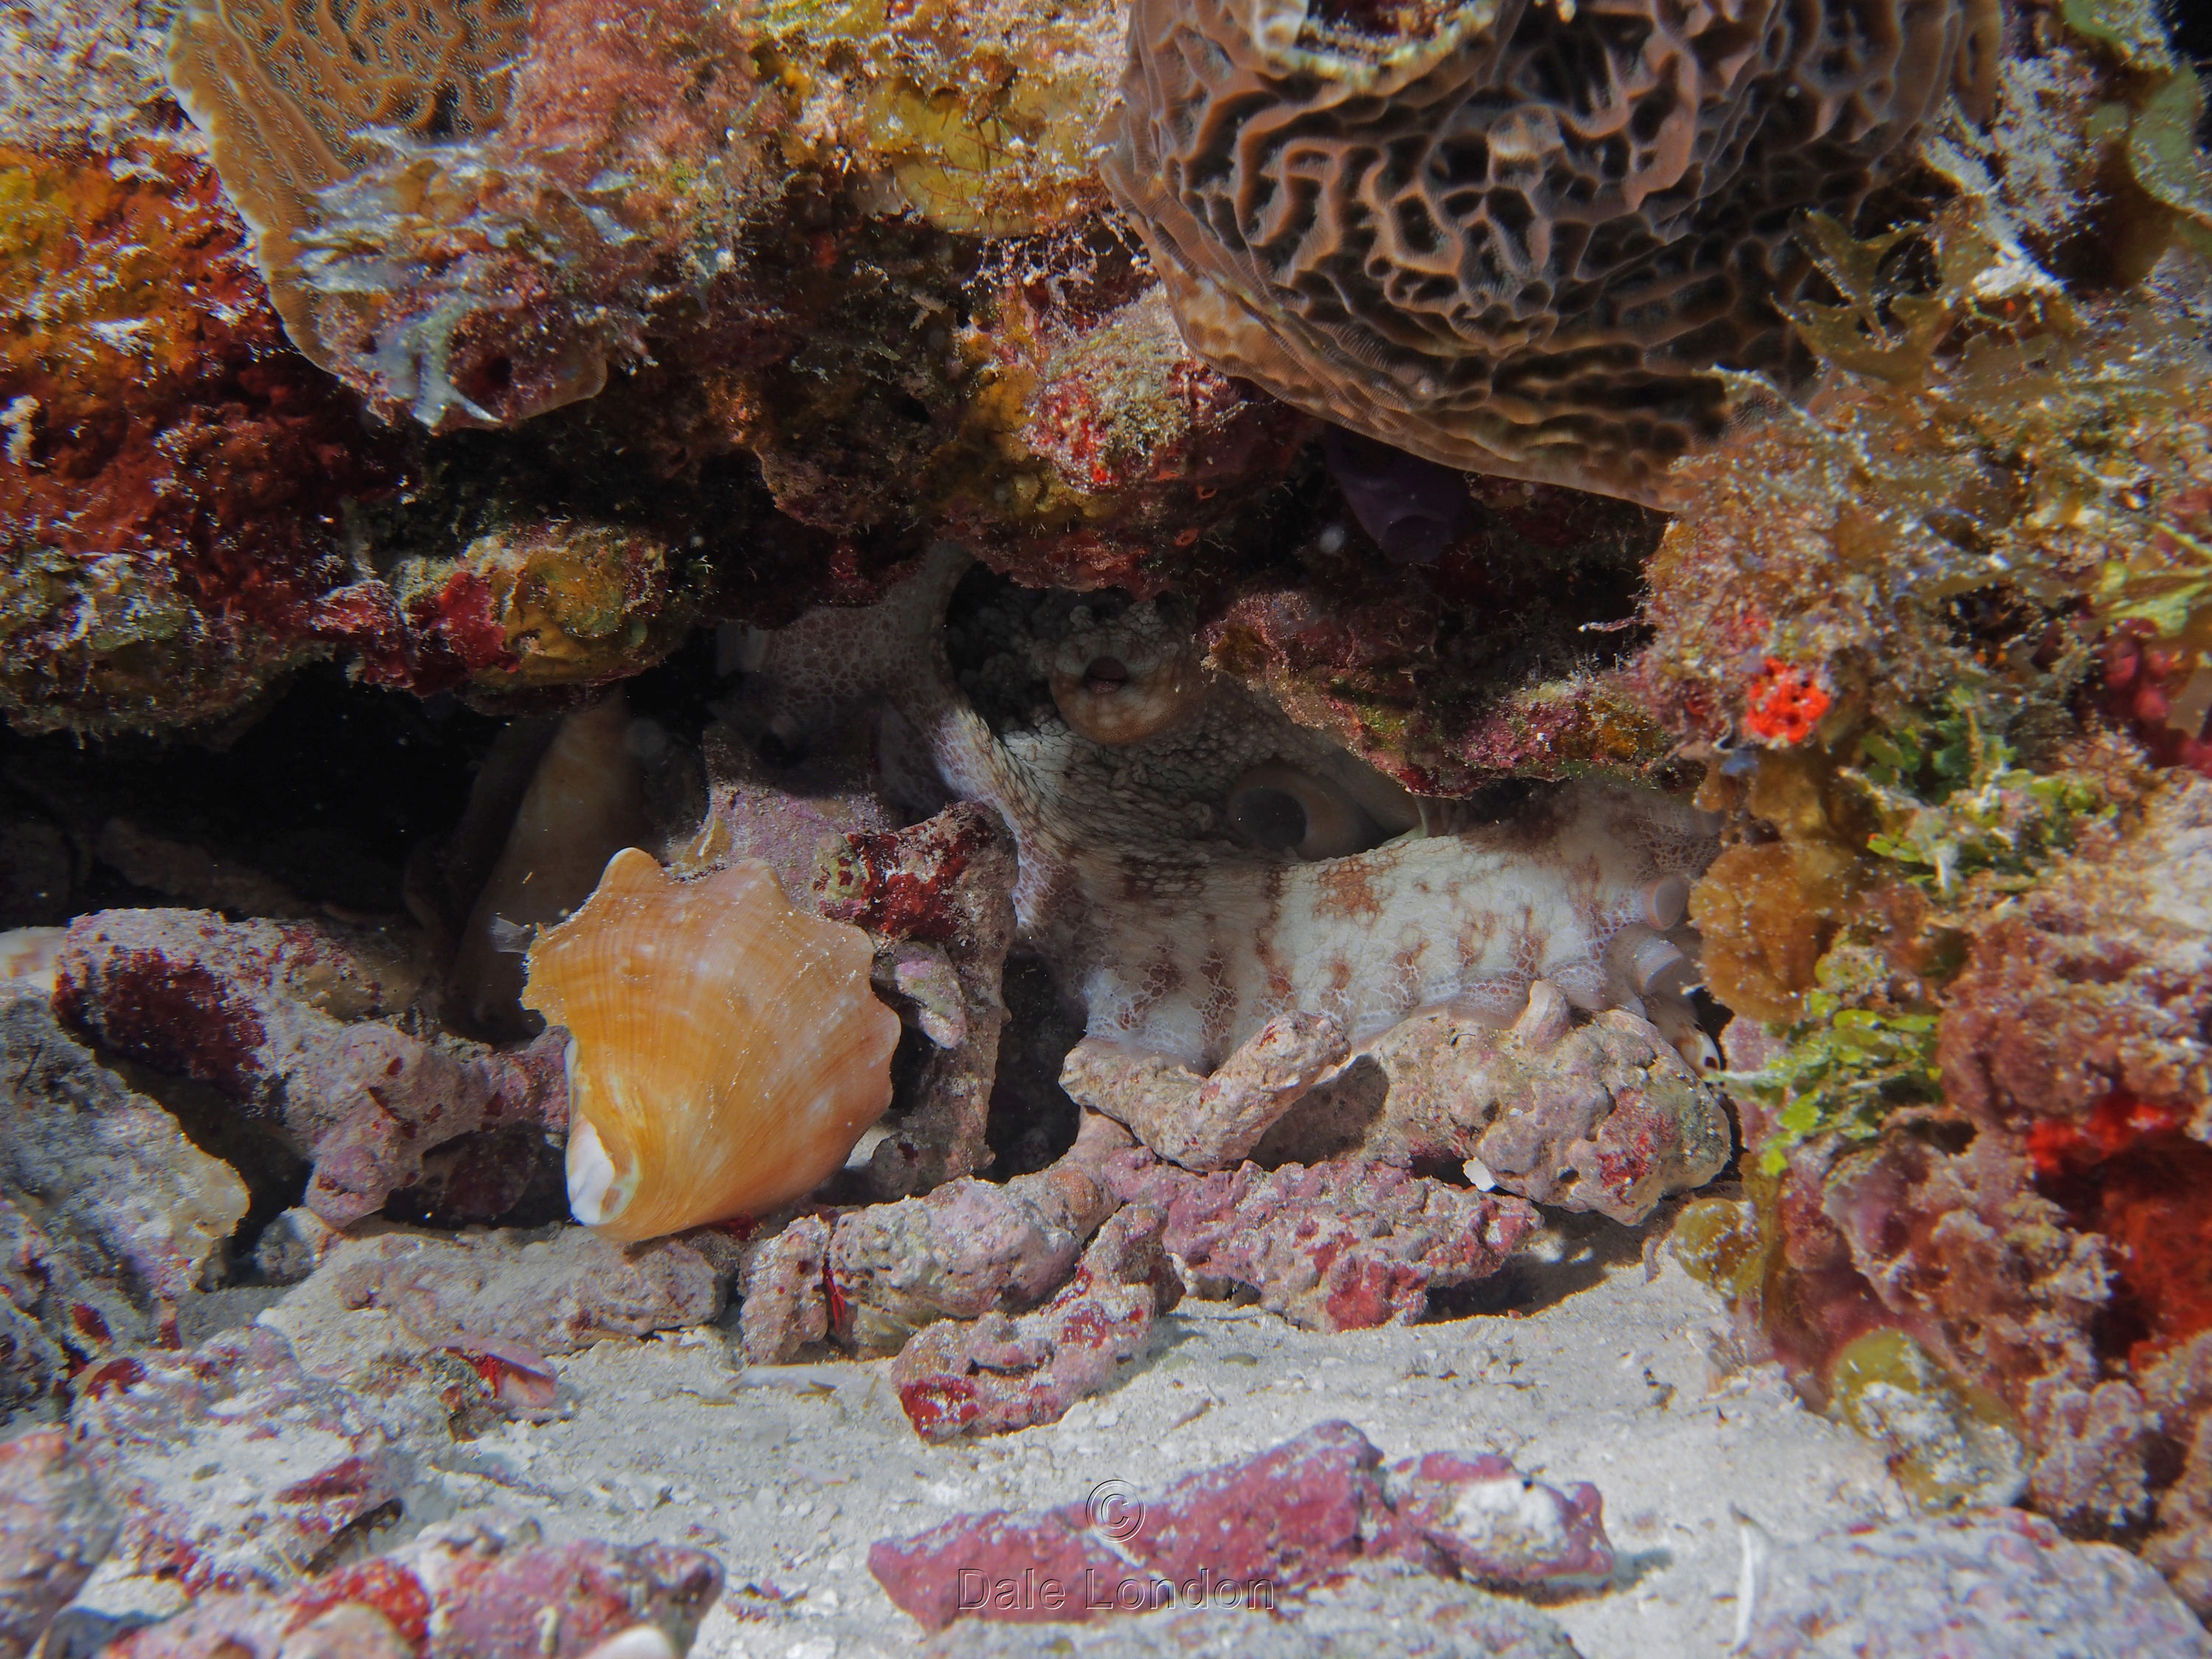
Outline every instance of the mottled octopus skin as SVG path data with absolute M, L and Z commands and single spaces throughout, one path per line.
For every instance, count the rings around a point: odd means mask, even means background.
M 1686 1011 L 1674 992 L 1639 1001 L 1620 960 L 1626 945 L 1649 944 L 1651 894 L 1707 864 L 1715 847 L 1705 816 L 1662 793 L 1591 778 L 1538 797 L 1514 817 L 1444 835 L 1404 836 L 1353 855 L 1297 863 L 1244 844 L 1222 829 L 1224 793 L 1235 779 L 1273 761 L 1326 780 L 1343 754 L 1251 695 L 1218 679 L 1190 714 L 1143 741 L 1110 749 L 1052 722 L 1001 738 L 954 685 L 939 643 L 946 605 L 968 561 L 941 549 L 921 573 L 868 611 L 817 611 L 770 638 L 760 665 L 784 718 L 814 726 L 860 700 L 882 702 L 885 748 L 918 742 L 954 796 L 992 803 L 1014 830 L 1021 866 L 1014 898 L 1020 932 L 1086 1011 L 1088 1034 L 1209 1071 L 1279 1012 L 1329 1013 L 1357 1046 L 1419 1008 L 1456 1000 L 1503 1023 L 1520 1012 L 1535 981 L 1552 981 L 1578 1006 L 1645 1009 L 1663 1023 Z

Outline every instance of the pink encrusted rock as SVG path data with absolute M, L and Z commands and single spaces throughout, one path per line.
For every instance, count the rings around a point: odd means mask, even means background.
M 812 882 L 817 902 L 823 916 L 860 926 L 877 945 L 881 980 L 893 991 L 930 988 L 912 953 L 916 945 L 943 951 L 960 997 L 957 1030 L 947 1009 L 917 1000 L 917 1021 L 939 1042 L 909 1092 L 914 1102 L 871 1158 L 871 1182 L 884 1196 L 909 1195 L 983 1168 L 991 1161 L 985 1131 L 1006 1011 L 1001 992 L 1005 962 L 1015 930 L 1013 893 L 1017 868 L 1013 837 L 996 812 L 987 805 L 960 802 L 927 821 L 898 830 L 848 834 L 825 857 Z
M 1322 1581 L 1389 1534 L 1389 1506 L 1380 1474 L 1382 1454 L 1349 1422 L 1327 1421 L 1253 1457 L 1186 1476 L 1141 1506 L 1139 1522 L 1120 1543 L 1130 1559 L 1174 1585 L 1206 1575 L 1244 1584 L 1265 1582 L 1284 1590 Z
M 1491 1587 L 1528 1589 L 1586 1586 L 1607 1581 L 1614 1569 L 1614 1556 L 1602 1524 L 1602 1499 L 1595 1486 L 1582 1481 L 1562 1491 L 1522 1475 L 1506 1458 L 1492 1453 L 1473 1457 L 1453 1452 L 1434 1452 L 1392 1464 L 1385 1477 L 1394 1511 L 1405 1532 L 1408 1551 L 1426 1549 L 1431 1567 Z
M 580 1659 L 611 1639 L 644 1629 L 662 1639 L 637 1644 L 635 1656 L 683 1656 L 722 1587 L 720 1565 L 703 1553 L 656 1545 L 620 1546 L 590 1540 L 543 1546 L 533 1526 L 477 1523 L 439 1528 L 393 1553 L 365 1559 L 308 1581 L 283 1596 L 209 1594 L 172 1619 L 126 1633 L 105 1650 L 105 1659 Z
M 427 1155 L 470 1135 L 514 1127 L 534 1131 L 539 1142 L 566 1134 L 567 1102 L 559 1041 L 549 1038 L 513 1056 L 450 1037 L 425 1041 L 365 1015 L 383 1012 L 379 989 L 342 943 L 307 925 L 229 921 L 209 911 L 120 910 L 94 913 L 74 922 L 58 958 L 54 1006 L 67 1024 L 105 1048 L 158 1070 L 212 1085 L 251 1115 L 273 1120 L 309 1152 L 314 1166 L 305 1206 L 340 1228 L 379 1211 L 392 1194 L 422 1180 Z
M 742 1273 L 742 1346 L 751 1364 L 788 1363 L 809 1346 L 833 1338 L 845 1349 L 876 1353 L 898 1352 L 917 1329 L 945 1319 L 969 1319 L 1031 1308 L 1064 1284 L 1084 1244 L 1119 1203 L 1103 1178 L 1103 1164 L 1128 1148 L 1128 1134 L 1118 1125 L 1091 1114 L 1070 1151 L 1048 1169 L 999 1184 L 956 1178 L 921 1198 L 794 1219 L 776 1235 L 747 1247 Z
M 740 1349 L 748 1365 L 792 1364 L 809 1347 L 826 1341 L 831 1326 L 826 1283 L 831 1224 L 818 1215 L 796 1217 L 779 1232 L 745 1250 L 738 1285 L 741 1295 Z
M 1164 1218 L 1159 1212 L 1134 1206 L 1121 1210 L 1102 1227 L 1065 1287 L 1036 1311 L 1017 1316 L 995 1312 L 968 1323 L 940 1322 L 916 1334 L 892 1363 L 891 1372 L 902 1407 L 918 1434 L 928 1441 L 1006 1431 L 1059 1419 L 1076 1399 L 1105 1387 L 1149 1346 L 1156 1316 L 1173 1308 L 1182 1291 L 1158 1244 Z
M 921 1535 L 880 1541 L 870 1551 L 870 1569 L 895 1603 L 932 1631 L 965 1615 L 992 1621 L 1081 1623 L 1103 1614 L 1216 1604 L 1278 1607 L 1369 1561 L 1390 1560 L 1504 1589 L 1538 1589 L 1610 1574 L 1613 1559 L 1591 1487 L 1565 1493 L 1519 1476 L 1504 1459 L 1440 1453 L 1404 1461 L 1383 1474 L 1381 1453 L 1351 1424 L 1333 1420 L 1251 1457 L 1186 1476 L 1150 1498 L 1121 1492 L 1028 1516 L 994 1512 L 957 1517 Z M 1532 1516 L 1540 1507 L 1559 1523 L 1497 1522 L 1491 1497 L 1510 1485 L 1513 1510 Z
M 1127 1125 L 1159 1156 L 1193 1170 L 1212 1170 L 1240 1161 L 1328 1069 L 1344 1060 L 1350 1048 L 1342 1023 L 1330 1015 L 1293 1012 L 1277 1015 L 1238 1048 L 1211 1074 L 1204 1077 L 1165 1055 L 1130 1051 L 1102 1038 L 1086 1037 L 1067 1054 L 1060 1082 L 1073 1099 Z
M 1162 1241 L 1188 1268 L 1205 1294 L 1224 1294 L 1230 1285 L 1257 1291 L 1262 1306 L 1311 1329 L 1340 1331 L 1416 1320 L 1426 1310 L 1429 1291 L 1480 1279 L 1497 1272 L 1540 1221 L 1534 1207 L 1518 1198 L 1455 1188 L 1387 1165 L 1347 1164 L 1263 1170 L 1248 1163 L 1233 1170 L 1196 1176 L 1165 1166 L 1123 1165 L 1121 1190 L 1128 1201 L 1164 1207 L 1169 1220 Z
M 82 1460 L 72 1455 L 65 1431 L 47 1427 L 0 1443 L 0 1659 L 25 1659 L 57 1613 L 72 1600 L 113 1543 L 119 1525 Z
M 1136 1572 L 1091 1526 L 1084 1505 L 1069 1505 L 1036 1515 L 997 1511 L 958 1516 L 922 1534 L 875 1542 L 869 1553 L 869 1569 L 893 1602 L 930 1631 L 942 1630 L 965 1614 L 1006 1623 L 1082 1622 L 1093 1616 L 1101 1599 L 1109 1607 L 1122 1583 L 1133 1578 L 1150 1596 L 1150 1576 Z
M 1666 1195 L 1705 1185 L 1727 1164 L 1733 1140 L 1720 1091 L 1693 1072 L 1656 1026 L 1627 1011 L 1607 1010 L 1581 1026 L 1566 1024 L 1567 1005 L 1555 994 L 1557 1024 L 1530 1014 L 1510 1030 L 1495 1030 L 1470 1011 L 1443 1006 L 1413 1014 L 1364 1047 L 1352 1062 L 1304 1095 L 1260 1144 L 1256 1157 L 1264 1164 L 1357 1159 L 1409 1168 L 1465 1164 L 1479 1183 L 1564 1210 L 1595 1212 L 1627 1224 L 1639 1224 Z
M 222 1333 L 190 1352 L 143 1354 L 110 1361 L 81 1375 L 71 1423 L 77 1449 L 123 1516 L 118 1555 L 131 1572 L 173 1577 L 189 1590 L 246 1584 L 277 1589 L 297 1581 L 338 1534 L 392 1502 L 409 1480 L 411 1461 L 352 1393 L 307 1373 L 282 1335 L 258 1326 Z

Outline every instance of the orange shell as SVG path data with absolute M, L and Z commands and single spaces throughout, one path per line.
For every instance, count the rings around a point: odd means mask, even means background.
M 765 862 L 741 861 L 695 881 L 672 879 L 648 854 L 630 848 L 616 854 L 588 901 L 530 951 L 524 1003 L 569 1030 L 570 1188 L 577 1218 L 617 1241 L 641 1240 L 740 1215 L 758 1215 L 805 1194 L 836 1169 L 890 1101 L 890 1062 L 899 1021 L 869 989 L 872 949 L 861 930 L 794 908 Z

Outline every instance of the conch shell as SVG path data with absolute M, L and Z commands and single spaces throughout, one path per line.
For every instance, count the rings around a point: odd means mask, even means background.
M 649 854 L 633 848 L 616 853 L 588 901 L 530 951 L 523 1002 L 567 1029 L 571 1122 L 567 1164 L 572 1213 L 607 1237 L 627 1243 L 770 1209 L 804 1195 L 833 1171 L 890 1100 L 890 1059 L 899 1036 L 899 1020 L 869 989 L 872 949 L 861 930 L 794 908 L 766 863 L 747 860 L 692 881 L 672 879 Z

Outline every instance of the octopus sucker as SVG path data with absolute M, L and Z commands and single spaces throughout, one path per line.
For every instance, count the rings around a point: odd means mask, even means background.
M 1528 793 L 1509 815 L 1485 820 L 1423 801 L 1227 678 L 1209 673 L 1165 724 L 1129 741 L 1099 742 L 1065 716 L 1053 675 L 1116 635 L 1080 605 L 1072 613 L 1012 589 L 963 612 L 960 666 L 946 654 L 946 619 L 969 561 L 944 547 L 872 612 L 816 612 L 764 641 L 756 670 L 766 694 L 755 718 L 830 718 L 836 708 L 880 702 L 897 711 L 893 730 L 918 742 L 948 794 L 990 803 L 1006 817 L 1019 849 L 1015 905 L 1022 942 L 1042 957 L 1094 1036 L 1203 1072 L 1213 1068 L 1279 1015 L 1328 1013 L 1357 1046 L 1422 1008 L 1466 1001 L 1500 1024 L 1517 1018 L 1540 981 L 1588 1014 L 1618 1006 L 1665 1023 L 1698 1054 L 1694 956 L 1667 935 L 1682 926 L 1689 884 L 1715 853 L 1711 821 L 1684 802 L 1651 789 L 1595 776 Z M 1156 608 L 1122 625 L 1155 662 L 1179 659 Z

